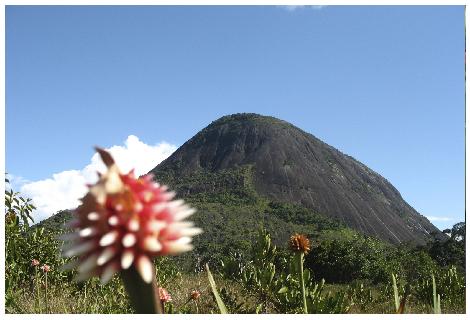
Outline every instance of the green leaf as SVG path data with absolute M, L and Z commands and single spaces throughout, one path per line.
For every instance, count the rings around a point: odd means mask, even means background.
M 308 269 L 305 269 L 303 273 L 303 275 L 304 283 L 307 284 L 310 279 L 310 273 Z
M 208 274 L 208 278 L 211 286 L 218 305 L 221 314 L 228 314 L 228 312 L 224 304 L 217 291 L 215 282 L 209 269 L 208 263 L 207 265 L 206 263 L 206 267 Z
M 34 222 L 34 218 L 28 213 L 27 215 L 29 219 L 30 218 L 32 221 L 33 222 Z
M 394 297 L 395 301 L 396 311 L 398 311 L 400 302 L 399 299 L 397 285 L 396 279 L 394 274 L 392 272 L 393 287 L 394 293 Z
M 440 295 L 435 293 L 437 293 L 436 287 L 436 283 L 434 275 L 432 275 L 433 285 L 433 295 L 434 309 L 434 313 L 437 314 L 441 314 L 440 301 Z
M 288 290 L 286 286 L 283 286 L 277 293 L 279 294 L 287 292 L 287 290 Z
M 259 313 L 261 310 L 263 306 L 263 303 L 260 303 L 256 309 L 255 313 L 258 314 L 259 314 Z

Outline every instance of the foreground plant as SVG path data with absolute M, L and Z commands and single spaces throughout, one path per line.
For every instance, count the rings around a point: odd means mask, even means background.
M 37 301 L 38 305 L 37 305 L 39 313 L 42 313 L 41 310 L 42 309 L 41 304 L 40 294 L 39 287 L 38 269 L 39 261 L 35 259 L 33 259 L 31 263 L 31 266 L 34 267 L 35 271 L 35 285 L 37 292 Z
M 198 301 L 200 295 L 198 291 L 192 291 L 190 294 L 190 298 L 188 300 L 185 304 L 185 305 L 191 301 L 192 300 L 194 301 L 196 309 L 196 314 L 199 314 L 199 310 Z
M 278 282 L 275 277 L 276 269 L 274 264 L 274 260 L 277 250 L 276 246 L 272 245 L 272 240 L 268 230 L 262 228 L 259 231 L 256 243 L 252 246 L 253 250 L 253 264 L 249 264 L 241 273 L 241 284 L 244 288 L 243 293 L 253 293 L 257 300 L 257 306 L 253 311 L 256 313 L 267 313 L 268 307 L 276 302 L 275 294 L 278 289 Z M 239 269 L 230 271 L 230 273 L 240 274 Z M 226 276 L 230 276 L 228 273 Z
M 171 255 L 192 250 L 191 237 L 202 232 L 200 228 L 194 228 L 192 222 L 183 220 L 196 212 L 181 200 L 171 201 L 176 193 L 167 191 L 167 187 L 151 182 L 153 175 L 147 175 L 136 179 L 133 172 L 122 174 L 109 153 L 102 149 L 96 148 L 107 168 L 106 172 L 100 175 L 99 181 L 89 187 L 89 191 L 82 200 L 82 204 L 77 209 L 78 218 L 67 223 L 66 227 L 75 230 L 71 233 L 60 235 L 60 239 L 73 242 L 62 246 L 62 257 L 80 256 L 79 258 L 65 266 L 64 269 L 77 268 L 78 274 L 75 281 L 82 281 L 98 275 L 104 285 L 119 271 L 137 313 L 162 313 L 155 277 L 155 271 L 151 258 L 163 255 Z
M 50 268 L 48 265 L 44 265 L 41 267 L 41 271 L 44 273 L 45 279 L 46 280 L 42 283 L 44 288 L 45 288 L 45 302 L 46 314 L 49 313 L 48 302 L 48 297 L 47 280 L 47 275 L 50 270 Z
M 166 290 L 159 285 L 158 288 L 158 292 L 160 300 L 162 307 L 162 313 L 165 313 L 165 303 L 171 302 L 172 301 L 171 297 Z
M 206 264 L 206 268 L 208 276 L 209 281 L 215 298 L 219 309 L 221 314 L 228 314 L 227 308 L 226 307 L 217 290 L 216 285 L 211 272 L 210 271 L 209 266 L 210 265 Z
M 305 289 L 303 266 L 303 260 L 304 254 L 308 254 L 309 246 L 309 241 L 303 234 L 299 236 L 297 232 L 296 235 L 291 237 L 289 241 L 289 249 L 291 253 L 294 253 L 296 258 L 298 262 L 299 269 L 299 279 L 301 294 L 302 296 L 304 313 L 306 314 L 308 313 Z

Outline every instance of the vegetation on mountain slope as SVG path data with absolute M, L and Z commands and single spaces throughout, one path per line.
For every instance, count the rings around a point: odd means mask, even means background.
M 437 238 L 423 246 L 414 246 L 409 243 L 391 245 L 376 238 L 363 235 L 333 222 L 321 220 L 311 229 L 295 222 L 303 222 L 302 217 L 309 216 L 309 212 L 289 204 L 259 200 L 256 205 L 229 205 L 234 198 L 228 197 L 227 205 L 199 201 L 195 196 L 193 203 L 200 211 L 201 216 L 194 218 L 198 226 L 208 219 L 211 223 L 205 225 L 206 236 L 199 239 L 195 250 L 181 256 L 155 258 L 158 281 L 166 288 L 174 300 L 166 305 L 166 313 L 219 313 L 217 303 L 209 292 L 207 278 L 199 266 L 207 261 L 215 274 L 221 299 L 231 313 L 302 313 L 299 303 L 299 285 L 293 276 L 296 267 L 287 245 L 290 228 L 308 235 L 314 241 L 305 260 L 305 282 L 309 312 L 344 313 L 395 313 L 392 274 L 398 281 L 396 286 L 398 300 L 408 296 L 405 313 L 432 313 L 436 290 L 440 298 L 440 309 L 444 313 L 465 313 L 465 223 L 456 224 L 451 230 L 445 230 L 452 237 L 444 243 Z M 54 224 L 73 213 L 61 211 L 43 223 L 48 229 L 37 226 L 26 233 L 26 226 L 19 220 L 22 204 L 15 209 L 6 193 L 5 242 L 5 313 L 133 313 L 129 298 L 118 275 L 104 287 L 95 278 L 79 283 L 71 282 L 77 274 L 75 270 L 61 271 L 60 267 L 74 259 L 60 258 L 57 248 L 64 243 L 56 239 L 56 235 L 63 232 Z M 32 260 L 48 266 L 49 272 L 36 273 Z M 222 236 L 224 229 L 237 236 L 237 230 L 243 230 L 242 238 Z M 194 290 L 198 290 L 199 301 L 188 300 Z M 265 260 L 268 267 L 262 270 L 255 261 Z M 272 241 L 266 226 L 273 228 L 272 239 L 277 238 L 278 246 Z M 316 213 L 310 212 L 310 221 L 315 222 Z M 269 259 L 261 258 L 269 251 Z M 239 225 L 247 220 L 251 225 Z M 410 289 L 408 295 L 404 292 L 408 285 Z M 290 215 L 282 215 L 287 210 Z

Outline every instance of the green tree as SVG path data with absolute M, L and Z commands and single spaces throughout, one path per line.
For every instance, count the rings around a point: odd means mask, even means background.
M 319 241 L 318 245 L 314 246 L 306 257 L 306 267 L 314 271 L 315 280 L 319 281 L 324 278 L 328 283 L 347 283 L 356 279 L 370 279 L 375 280 L 376 277 L 383 277 L 384 271 L 384 254 L 386 247 L 384 243 L 375 237 L 370 237 L 358 234 L 354 234 L 351 238 L 341 239 L 326 239 Z
M 450 235 L 451 239 L 458 241 L 463 241 L 465 244 L 466 224 L 465 222 L 460 222 L 454 225 L 453 225 L 452 229 L 446 229 L 442 232 Z
M 15 192 L 11 189 L 12 190 L 5 190 L 5 215 L 6 223 L 11 223 L 15 220 L 15 216 L 20 218 L 25 229 L 28 230 L 29 228 L 29 220 L 34 223 L 34 219 L 31 215 L 32 211 L 37 208 L 31 203 L 29 203 L 33 200 L 29 198 L 25 201 L 23 197 L 19 196 L 19 192 Z M 5 183 L 10 183 L 8 179 L 5 177 Z M 5 172 L 5 176 L 8 174 Z
M 424 245 L 418 247 L 417 249 L 428 253 L 433 260 L 442 268 L 452 265 L 456 266 L 458 274 L 465 274 L 466 261 L 465 250 L 466 252 L 465 222 L 459 222 L 452 227 L 452 229 L 447 229 L 443 230 L 443 233 L 447 234 L 451 237 L 446 241 L 442 241 L 437 239 L 430 241 Z

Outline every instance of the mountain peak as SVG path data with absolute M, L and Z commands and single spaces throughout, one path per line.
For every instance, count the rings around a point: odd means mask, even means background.
M 313 209 L 322 215 L 334 218 L 363 233 L 374 236 L 391 243 L 398 243 L 409 239 L 421 244 L 431 237 L 430 232 L 437 230 L 426 218 L 422 216 L 403 200 L 399 192 L 384 178 L 366 166 L 291 124 L 277 118 L 250 113 L 242 113 L 222 117 L 214 121 L 189 140 L 150 172 L 162 174 L 170 174 L 172 181 L 189 178 L 196 170 L 207 174 L 249 165 L 251 169 L 249 178 L 250 186 L 261 197 L 274 201 L 280 201 Z M 218 190 L 217 180 L 209 183 L 195 183 L 187 185 L 176 190 L 179 197 Z M 244 181 L 240 188 L 246 187 Z
M 287 127 L 291 127 L 296 128 L 293 125 L 283 120 L 281 120 L 271 116 L 265 116 L 253 113 L 238 113 L 236 114 L 224 116 L 212 122 L 207 128 L 214 126 L 219 126 L 225 124 L 234 124 L 238 123 L 249 122 L 268 125 L 274 126 Z

